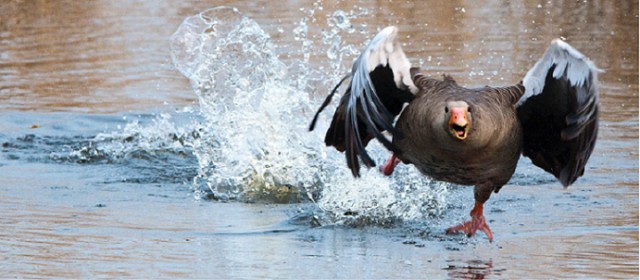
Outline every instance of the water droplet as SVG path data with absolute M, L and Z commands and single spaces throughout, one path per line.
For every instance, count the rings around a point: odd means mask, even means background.
M 349 18 L 345 12 L 341 10 L 336 10 L 332 15 L 332 16 L 328 22 L 331 27 L 333 25 L 340 29 L 345 30 L 351 28 L 351 23 Z

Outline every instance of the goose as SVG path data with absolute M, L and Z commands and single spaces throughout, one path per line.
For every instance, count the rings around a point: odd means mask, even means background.
M 468 88 L 458 85 L 451 76 L 445 75 L 440 79 L 431 78 L 412 65 L 402 50 L 395 25 L 383 29 L 369 42 L 353 64 L 351 71 L 332 90 L 318 110 L 308 129 L 313 130 L 320 114 L 327 106 L 342 84 L 349 80 L 348 85 L 337 107 L 324 139 L 325 144 L 345 153 L 347 165 L 354 177 L 359 177 L 361 164 L 371 168 L 377 165 L 366 150 L 367 144 L 374 138 L 392 153 L 390 158 L 380 169 L 384 175 L 390 175 L 399 163 L 412 164 L 423 174 L 437 180 L 460 185 L 474 186 L 475 205 L 470 213 L 471 220 L 447 229 L 446 234 L 465 233 L 469 238 L 481 230 L 492 243 L 493 234 L 483 214 L 483 207 L 493 193 L 497 193 L 512 178 L 521 154 L 529 158 L 534 165 L 552 174 L 566 188 L 584 174 L 585 166 L 594 148 L 598 132 L 599 105 L 597 73 L 602 72 L 584 55 L 564 41 L 555 38 L 543 55 L 517 84 L 503 87 Z

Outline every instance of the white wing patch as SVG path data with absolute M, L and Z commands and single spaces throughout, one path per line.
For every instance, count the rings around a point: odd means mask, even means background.
M 580 87 L 589 79 L 589 74 L 593 75 L 594 80 L 598 72 L 604 72 L 597 68 L 588 58 L 567 43 L 559 39 L 554 39 L 551 43 L 544 55 L 527 73 L 523 80 L 523 85 L 525 88 L 525 93 L 518 101 L 517 106 L 521 105 L 530 97 L 540 94 L 544 87 L 547 74 L 552 65 L 556 65 L 553 74 L 553 78 L 560 78 L 564 75 L 565 71 L 570 84 L 573 86 Z
M 411 64 L 403 51 L 397 37 L 398 29 L 394 26 L 390 26 L 385 28 L 377 34 L 367 46 L 363 53 L 368 54 L 366 61 L 367 73 L 372 72 L 378 65 L 387 66 L 388 63 L 393 72 L 395 85 L 399 88 L 408 88 L 412 93 L 416 94 L 419 91 L 413 82 L 410 72 Z M 361 67 L 365 65 L 360 65 Z

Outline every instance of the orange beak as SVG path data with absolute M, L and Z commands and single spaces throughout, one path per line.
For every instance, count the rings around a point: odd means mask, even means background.
M 464 140 L 467 137 L 470 124 L 468 117 L 466 108 L 451 108 L 451 114 L 450 119 L 448 123 L 450 131 L 454 137 L 460 140 Z

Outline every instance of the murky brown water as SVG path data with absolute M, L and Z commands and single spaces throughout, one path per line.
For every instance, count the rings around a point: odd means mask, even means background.
M 43 133 L 60 134 L 113 127 L 113 121 L 100 119 L 103 113 L 119 114 L 196 104 L 188 81 L 172 67 L 168 39 L 185 17 L 219 5 L 234 6 L 260 24 L 276 40 L 280 57 L 287 62 L 309 55 L 309 67 L 330 71 L 323 45 L 305 49 L 292 32 L 299 20 L 313 12 L 315 21 L 309 22 L 309 38 L 320 38 L 328 18 L 335 10 L 368 14 L 352 19 L 356 32 L 343 39 L 345 43 L 362 43 L 378 28 L 391 24 L 399 26 L 408 57 L 431 75 L 450 74 L 461 84 L 472 86 L 513 84 L 520 80 L 553 38 L 563 37 L 607 72 L 601 74 L 602 127 L 599 142 L 584 178 L 566 191 L 555 183 L 526 186 L 508 186 L 492 198 L 489 213 L 496 240 L 492 245 L 480 237 L 470 243 L 451 241 L 435 241 L 404 229 L 308 228 L 285 223 L 302 206 L 223 203 L 194 200 L 187 183 L 160 181 L 138 185 L 121 179 L 123 170 L 112 167 L 64 165 L 38 162 L 28 151 L 17 155 L 5 146 L 0 159 L 0 273 L 3 277 L 55 277 L 88 278 L 100 277 L 338 278 L 637 278 L 638 268 L 638 1 L 526 1 L 450 1 L 434 3 L 423 1 L 349 1 L 315 4 L 289 0 L 286 5 L 268 1 L 180 1 L 165 3 L 153 1 L 1 1 L 0 6 L 0 136 L 17 137 L 40 132 L 31 125 L 42 126 Z M 318 82 L 317 95 L 325 95 L 328 85 Z M 453 209 L 463 214 L 469 209 Z

